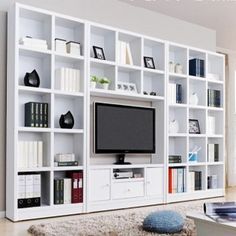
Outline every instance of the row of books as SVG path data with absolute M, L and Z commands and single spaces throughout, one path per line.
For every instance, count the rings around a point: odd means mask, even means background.
M 207 152 L 208 150 L 207 161 L 210 162 L 218 162 L 219 160 L 219 144 L 207 144 Z
M 169 100 L 171 104 L 182 103 L 183 103 L 183 102 L 182 85 L 180 84 L 173 83 L 169 83 L 168 88 L 168 94 Z
M 54 204 L 65 204 L 78 203 L 82 203 L 83 201 L 83 174 L 80 170 L 80 172 L 68 172 L 66 178 L 58 178 L 54 179 Z
M 27 47 L 34 48 L 38 50 L 46 50 L 48 49 L 48 45 L 46 40 L 34 38 L 27 36 L 25 37 L 23 37 L 19 39 L 19 44 L 20 44 Z
M 40 206 L 41 198 L 41 175 L 37 173 L 31 174 L 25 174 L 23 173 L 18 175 L 17 184 L 17 194 L 18 204 L 18 208 L 32 207 L 36 206 Z
M 18 144 L 18 165 L 19 169 L 23 168 L 27 168 L 42 167 L 43 165 L 43 141 L 19 141 Z
M 168 172 L 169 182 L 169 193 L 180 193 L 185 192 L 186 187 L 185 184 L 185 175 L 186 169 L 182 167 L 172 167 L 174 168 L 169 168 L 169 174 Z
M 48 103 L 29 102 L 25 104 L 25 126 L 28 127 L 36 127 L 47 128 L 48 126 Z
M 192 191 L 201 190 L 202 188 L 202 172 L 200 171 L 189 171 L 188 174 L 188 191 Z
M 55 167 L 72 166 L 78 166 L 78 161 L 75 160 L 75 154 L 73 153 L 59 153 L 55 155 L 54 161 L 54 165 Z
M 80 92 L 80 70 L 77 69 L 67 68 L 62 67 L 55 70 L 55 88 L 59 90 L 70 92 Z
M 213 107 L 221 107 L 221 92 L 220 90 L 208 89 L 208 106 Z
M 118 41 L 118 62 L 121 64 L 126 64 L 133 65 L 133 60 L 130 47 L 130 44 L 126 42 L 122 41 Z
M 205 61 L 201 59 L 197 58 L 196 58 L 189 60 L 189 75 L 194 76 L 200 77 L 204 77 L 205 75 Z

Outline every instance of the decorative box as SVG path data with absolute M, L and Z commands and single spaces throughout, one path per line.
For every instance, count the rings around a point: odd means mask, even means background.
M 80 43 L 72 41 L 70 41 L 66 43 L 67 51 L 67 53 L 80 56 L 81 54 L 81 52 Z
M 55 41 L 55 51 L 57 52 L 66 53 L 66 40 L 58 38 L 56 38 Z

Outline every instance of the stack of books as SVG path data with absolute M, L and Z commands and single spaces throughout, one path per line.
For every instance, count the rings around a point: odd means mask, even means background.
M 42 205 L 41 204 L 41 175 L 39 174 L 19 174 L 18 177 L 18 184 L 17 182 L 18 187 L 17 188 L 18 208 L 34 207 Z
M 180 193 L 185 192 L 185 175 L 186 169 L 182 167 L 172 167 L 174 168 L 169 168 L 169 193 Z
M 78 166 L 78 161 L 75 160 L 75 154 L 73 153 L 66 153 L 64 154 L 60 153 L 55 155 L 54 165 L 55 167 L 72 166 Z
M 169 155 L 169 163 L 181 163 L 182 161 L 181 155 Z
M 39 50 L 46 50 L 48 49 L 48 45 L 46 40 L 39 39 L 33 38 L 29 36 L 25 36 L 27 37 L 20 38 L 19 43 L 19 44 L 23 45 L 27 47 L 33 48 Z
M 188 174 L 188 191 L 192 192 L 198 190 L 202 190 L 202 172 L 200 171 L 189 171 Z
M 130 47 L 130 44 L 126 42 L 122 41 L 118 41 L 118 61 L 120 64 L 124 64 L 133 65 L 133 60 Z
M 168 88 L 168 94 L 169 100 L 171 104 L 182 103 L 183 103 L 182 89 L 182 85 L 180 84 L 173 83 L 169 83 Z
M 19 141 L 18 144 L 18 167 L 19 169 L 30 168 L 42 167 L 43 165 L 43 142 L 41 141 Z
M 208 144 L 207 146 L 208 154 L 207 156 L 208 162 L 218 162 L 219 160 L 219 144 Z
M 63 68 L 65 67 L 57 69 L 56 68 L 55 75 L 55 88 L 62 91 L 73 92 L 80 92 L 80 70 L 76 69 L 68 68 Z
M 209 175 L 207 178 L 207 188 L 210 189 L 217 189 L 218 185 L 218 176 L 216 175 Z
M 25 104 L 25 126 L 28 127 L 36 127 L 47 128 L 48 126 L 48 103 L 41 103 L 33 102 L 29 102 Z
M 196 58 L 189 60 L 189 75 L 194 76 L 200 77 L 204 77 L 205 75 L 205 67 L 204 63 L 205 64 L 204 60 Z
M 208 106 L 213 107 L 221 107 L 221 91 L 219 90 L 208 89 Z
M 83 201 L 83 174 L 80 170 L 80 172 L 70 172 L 68 173 L 66 178 L 58 178 L 54 179 L 54 204 L 65 204 L 78 203 L 82 203 Z
M 204 207 L 203 205 L 205 215 L 219 223 L 228 222 L 235 222 L 236 220 L 236 203 L 234 202 L 216 202 L 214 203 L 204 203 Z
M 208 134 L 210 134 L 214 135 L 216 132 L 216 117 L 212 115 L 208 115 L 207 120 L 207 130 Z

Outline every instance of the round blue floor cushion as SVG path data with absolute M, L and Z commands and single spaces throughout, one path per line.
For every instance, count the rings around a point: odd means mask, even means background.
M 175 233 L 179 232 L 183 229 L 184 223 L 184 219 L 179 213 L 172 211 L 158 211 L 160 212 L 155 212 L 148 215 L 144 220 L 143 225 L 143 229 L 147 231 L 166 234 L 171 233 Z

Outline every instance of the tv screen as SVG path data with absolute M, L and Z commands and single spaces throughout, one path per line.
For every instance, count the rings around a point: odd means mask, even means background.
M 94 110 L 95 118 L 95 153 L 155 153 L 155 110 L 154 108 L 119 105 L 110 104 L 102 103 L 95 103 L 95 112 Z

